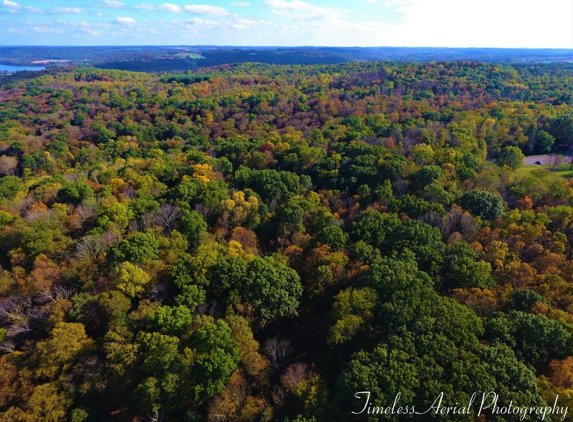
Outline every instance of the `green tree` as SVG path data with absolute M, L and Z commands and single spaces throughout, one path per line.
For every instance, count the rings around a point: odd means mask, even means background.
M 105 206 L 101 208 L 98 214 L 98 218 L 97 222 L 100 227 L 107 227 L 114 228 L 117 224 L 121 229 L 125 229 L 133 217 L 133 213 L 129 208 L 127 204 L 121 203 L 112 203 L 112 204 Z
M 418 172 L 417 176 L 416 176 L 418 180 L 422 186 L 426 186 L 441 178 L 443 175 L 442 169 L 440 167 L 433 165 L 423 166 Z
M 121 241 L 109 250 L 109 260 L 113 263 L 119 263 L 125 261 L 129 261 L 138 264 L 142 264 L 150 260 L 157 259 L 159 255 L 159 243 L 154 232 L 150 230 L 146 230 L 145 232 L 138 232 L 126 239 Z
M 441 282 L 440 284 L 442 289 L 451 289 L 460 287 L 490 289 L 495 283 L 491 275 L 492 268 L 490 264 L 480 260 L 478 255 L 467 243 L 457 242 L 449 247 L 445 255 L 446 257 L 442 271 Z
M 180 223 L 181 225 L 181 233 L 185 235 L 191 245 L 197 245 L 199 238 L 201 234 L 207 231 L 207 224 L 201 215 L 197 211 L 193 210 L 183 210 Z
M 148 317 L 148 327 L 167 335 L 176 335 L 180 334 L 182 330 L 192 322 L 192 317 L 189 308 L 181 305 L 172 307 L 168 306 L 162 306 L 154 310 Z
M 549 153 L 552 149 L 555 142 L 555 137 L 543 130 L 538 130 L 535 135 L 534 146 L 534 152 L 540 154 L 545 154 Z
M 298 274 L 293 270 L 287 267 L 283 264 L 278 263 L 270 257 L 261 258 L 257 257 L 248 264 L 246 273 L 240 289 L 240 293 L 243 300 L 253 306 L 259 316 L 265 320 L 281 316 L 291 316 L 296 315 L 300 297 L 302 293 L 302 287 Z
M 227 324 L 222 320 L 218 320 L 214 323 L 205 325 L 194 332 L 190 339 L 191 343 L 194 347 L 197 355 L 192 370 L 192 375 L 196 381 L 193 390 L 195 400 L 200 403 L 223 390 L 231 374 L 237 367 L 240 359 L 239 354 L 239 346 L 236 340 L 232 336 L 231 330 Z
M 338 251 L 344 248 L 348 240 L 348 236 L 340 227 L 334 226 L 327 226 L 322 229 L 318 232 L 316 237 L 318 241 L 331 247 L 334 251 Z
M 504 214 L 504 201 L 500 196 L 490 192 L 477 190 L 473 190 L 464 194 L 459 200 L 460 205 L 467 210 L 474 216 L 478 216 L 485 220 L 493 220 L 500 217 Z
M 545 315 L 538 315 L 516 311 L 512 311 L 508 314 L 499 314 L 486 323 L 486 333 L 488 338 L 493 344 L 500 343 L 505 344 L 514 350 L 517 357 L 529 365 L 546 364 L 552 359 L 565 357 L 570 347 L 571 335 L 560 322 L 548 319 Z
M 85 183 L 81 182 L 74 182 L 76 183 L 71 183 L 61 188 L 58 192 L 58 200 L 64 203 L 71 203 L 75 205 L 79 204 L 84 200 L 90 198 L 94 196 L 94 191 L 90 186 Z
M 20 192 L 25 190 L 25 187 L 18 177 L 14 176 L 4 176 L 0 178 L 0 198 L 10 199 L 14 199 L 16 195 Z
M 525 157 L 521 150 L 517 147 L 513 146 L 503 147 L 498 157 L 498 164 L 501 166 L 506 165 L 515 170 L 523 165 Z
M 372 210 L 366 210 L 357 216 L 350 227 L 350 237 L 353 242 L 363 241 L 372 246 L 377 247 L 381 245 L 385 238 L 384 223 L 384 218 L 378 211 Z

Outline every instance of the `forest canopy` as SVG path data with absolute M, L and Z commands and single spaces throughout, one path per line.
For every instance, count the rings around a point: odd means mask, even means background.
M 378 416 L 350 413 L 361 408 L 355 392 L 372 391 L 372 406 L 390 405 L 399 392 L 402 404 L 426 410 L 443 391 L 450 405 L 467 402 L 474 392 L 500 392 L 500 405 L 545 406 L 560 396 L 560 405 L 573 407 L 573 179 L 546 166 L 524 167 L 524 157 L 536 154 L 568 154 L 573 146 L 573 68 L 569 65 L 501 65 L 462 61 L 419 64 L 384 62 L 284 66 L 257 64 L 213 67 L 194 73 L 156 75 L 90 68 L 51 69 L 32 76 L 25 74 L 2 77 L 0 86 L 0 419 L 14 421 L 277 421 L 382 420 Z M 426 420 L 473 420 L 473 415 L 428 415 Z

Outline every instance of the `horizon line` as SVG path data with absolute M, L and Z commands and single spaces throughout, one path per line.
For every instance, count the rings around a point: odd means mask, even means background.
M 475 49 L 506 50 L 544 50 L 567 51 L 573 52 L 573 48 L 541 47 L 491 47 L 483 46 L 477 47 L 473 46 L 469 47 L 431 46 L 362 46 L 358 45 L 352 46 L 336 46 L 314 45 L 299 45 L 293 46 L 271 45 L 239 45 L 217 44 L 181 44 L 175 45 L 131 44 L 119 45 L 121 44 L 107 45 L 74 45 L 26 44 L 24 45 L 0 45 L 0 53 L 2 48 L 29 48 L 48 47 L 71 48 L 90 48 L 113 47 L 121 48 L 134 47 L 157 47 L 155 48 L 196 47 L 225 48 L 343 48 L 348 49 L 352 48 L 371 49 L 383 48 L 392 49 L 464 49 L 468 50 Z

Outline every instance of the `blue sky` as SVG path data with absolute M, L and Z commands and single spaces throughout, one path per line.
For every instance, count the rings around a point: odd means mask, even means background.
M 546 0 L 542 3 L 528 0 L 255 0 L 244 1 L 204 0 L 192 1 L 116 0 L 0 0 L 0 45 L 264 45 L 287 46 L 315 45 L 326 46 L 417 46 L 486 47 L 573 48 L 573 2 L 569 0 Z

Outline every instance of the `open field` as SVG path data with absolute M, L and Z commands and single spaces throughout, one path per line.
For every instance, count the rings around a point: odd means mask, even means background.
M 571 169 L 571 165 L 567 162 L 562 162 L 559 166 L 559 170 L 550 170 L 551 171 L 565 178 L 573 178 L 573 170 Z M 538 165 L 532 164 L 534 165 L 525 165 L 516 170 L 517 173 L 524 176 L 529 174 L 536 170 L 546 169 L 549 170 L 546 165 Z

